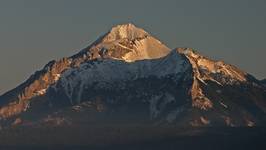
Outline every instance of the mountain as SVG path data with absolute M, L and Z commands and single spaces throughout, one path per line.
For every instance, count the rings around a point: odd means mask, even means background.
M 81 122 L 118 121 L 141 122 L 157 124 L 173 124 L 179 126 L 260 126 L 265 122 L 266 102 L 266 89 L 258 79 L 234 66 L 227 64 L 222 61 L 215 61 L 201 55 L 191 48 L 177 48 L 172 50 L 148 33 L 132 24 L 122 24 L 113 28 L 93 43 L 73 56 L 50 62 L 41 70 L 36 72 L 26 81 L 14 89 L 0 96 L 0 116 L 2 125 L 17 124 L 37 124 L 41 125 L 51 122 L 57 124 L 77 124 Z

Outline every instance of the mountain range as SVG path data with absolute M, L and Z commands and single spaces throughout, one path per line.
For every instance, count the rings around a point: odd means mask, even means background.
M 202 55 L 192 48 L 169 48 L 150 34 L 132 24 L 122 24 L 114 27 L 108 32 L 99 38 L 93 43 L 72 56 L 51 61 L 40 70 L 31 75 L 26 81 L 15 88 L 0 96 L 0 122 L 2 127 L 13 125 L 31 126 L 38 125 L 66 125 L 107 121 L 134 122 L 158 124 L 170 124 L 178 126 L 194 126 L 198 127 L 209 126 L 228 126 L 232 127 L 241 126 L 264 126 L 266 119 L 266 91 L 265 80 L 259 80 L 250 74 L 234 66 L 221 61 L 213 60 Z

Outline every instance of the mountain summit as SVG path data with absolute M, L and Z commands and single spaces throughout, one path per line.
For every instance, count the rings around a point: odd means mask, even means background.
M 7 124 L 19 118 L 23 122 L 38 123 L 42 124 L 46 120 L 58 119 L 59 116 L 71 123 L 85 122 L 94 118 L 96 122 L 100 119 L 115 121 L 116 120 L 146 122 L 160 124 L 171 123 L 182 126 L 257 126 L 261 125 L 265 122 L 266 104 L 266 89 L 262 82 L 245 72 L 232 65 L 219 61 L 213 60 L 201 55 L 191 48 L 177 48 L 172 50 L 142 29 L 138 28 L 132 24 L 122 24 L 114 27 L 89 46 L 72 56 L 56 61 L 52 61 L 45 65 L 43 69 L 35 73 L 26 81 L 14 89 L 6 93 L 0 97 L 0 116 L 2 124 Z
M 122 39 L 134 40 L 137 39 L 142 39 L 150 35 L 147 32 L 140 28 L 138 28 L 134 25 L 130 23 L 128 24 L 126 24 L 118 25 L 112 28 L 104 37 L 102 41 L 103 42 L 113 42 Z
M 134 24 L 123 24 L 112 28 L 109 32 L 105 34 L 97 40 L 91 45 L 87 48 L 81 51 L 80 54 L 84 54 L 88 53 L 93 55 L 95 52 L 103 57 L 124 60 L 128 62 L 132 62 L 138 60 L 159 58 L 167 55 L 170 51 L 170 49 L 160 42 L 160 41 L 153 37 L 141 28 L 137 28 Z

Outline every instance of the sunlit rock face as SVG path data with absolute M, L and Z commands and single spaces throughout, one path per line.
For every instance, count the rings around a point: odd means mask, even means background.
M 114 27 L 107 33 L 102 37 L 97 40 L 93 45 L 83 50 L 80 54 L 84 54 L 89 53 L 89 55 L 94 54 L 91 52 L 96 52 L 101 56 L 105 58 L 109 58 L 123 60 L 129 62 L 133 62 L 137 60 L 154 59 L 166 56 L 170 51 L 170 49 L 158 40 L 152 36 L 142 29 L 137 27 L 132 24 L 125 24 L 119 25 Z
M 252 76 L 232 65 L 227 64 L 222 61 L 216 61 L 203 56 L 191 48 L 179 48 L 172 50 L 144 30 L 132 24 L 125 24 L 121 25 L 117 25 L 90 45 L 74 55 L 57 61 L 51 61 L 42 69 L 31 76 L 27 81 L 10 91 L 0 97 L 0 122 L 6 123 L 6 120 L 19 118 L 19 125 L 25 122 L 32 123 L 34 117 L 40 125 L 48 120 L 56 120 L 60 125 L 65 123 L 69 124 L 89 119 L 83 116 L 95 116 L 92 118 L 97 118 L 105 113 L 104 120 L 112 120 L 112 118 L 118 118 L 129 121 L 144 121 L 159 124 L 169 123 L 181 126 L 258 126 L 263 124 L 265 120 L 266 104 L 266 89 L 263 85 L 264 81 L 259 81 Z M 15 119 L 13 124 L 17 124 Z
M 184 54 L 189 60 L 193 68 L 194 77 L 193 78 L 193 82 L 191 90 L 192 107 L 196 108 L 192 114 L 198 117 L 195 117 L 196 119 L 190 121 L 190 124 L 194 126 L 204 126 L 221 125 L 223 124 L 227 126 L 249 126 L 262 125 L 262 121 L 263 123 L 266 110 L 265 99 L 265 88 L 253 77 L 247 73 L 241 70 L 234 66 L 227 64 L 222 61 L 216 61 L 203 56 L 194 50 L 190 48 L 177 48 L 177 52 Z M 201 109 L 200 114 L 197 109 Z
M 194 81 L 192 87 L 192 92 L 193 106 L 202 109 L 206 110 L 212 108 L 213 104 L 204 93 L 200 86 L 200 84 L 202 84 L 207 85 L 206 81 L 211 81 L 216 83 L 222 86 L 223 85 L 231 85 L 247 81 L 247 75 L 246 73 L 241 71 L 235 67 L 231 65 L 226 64 L 222 61 L 215 61 L 207 58 L 199 54 L 192 49 L 190 48 L 177 48 L 177 52 L 184 54 L 189 60 L 193 67 L 194 73 Z

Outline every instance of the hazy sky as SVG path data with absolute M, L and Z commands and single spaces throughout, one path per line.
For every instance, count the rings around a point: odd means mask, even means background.
M 205 55 L 215 59 L 222 59 L 229 63 L 233 64 L 254 75 L 258 78 L 266 78 L 266 0 L 170 0 L 63 0 L 0 0 L 0 94 L 16 86 L 26 80 L 35 71 L 42 68 L 48 61 L 71 55 L 75 53 L 95 40 L 101 35 L 106 32 L 114 25 L 124 23 L 131 22 L 144 29 L 159 39 L 171 48 L 180 47 L 193 47 Z

